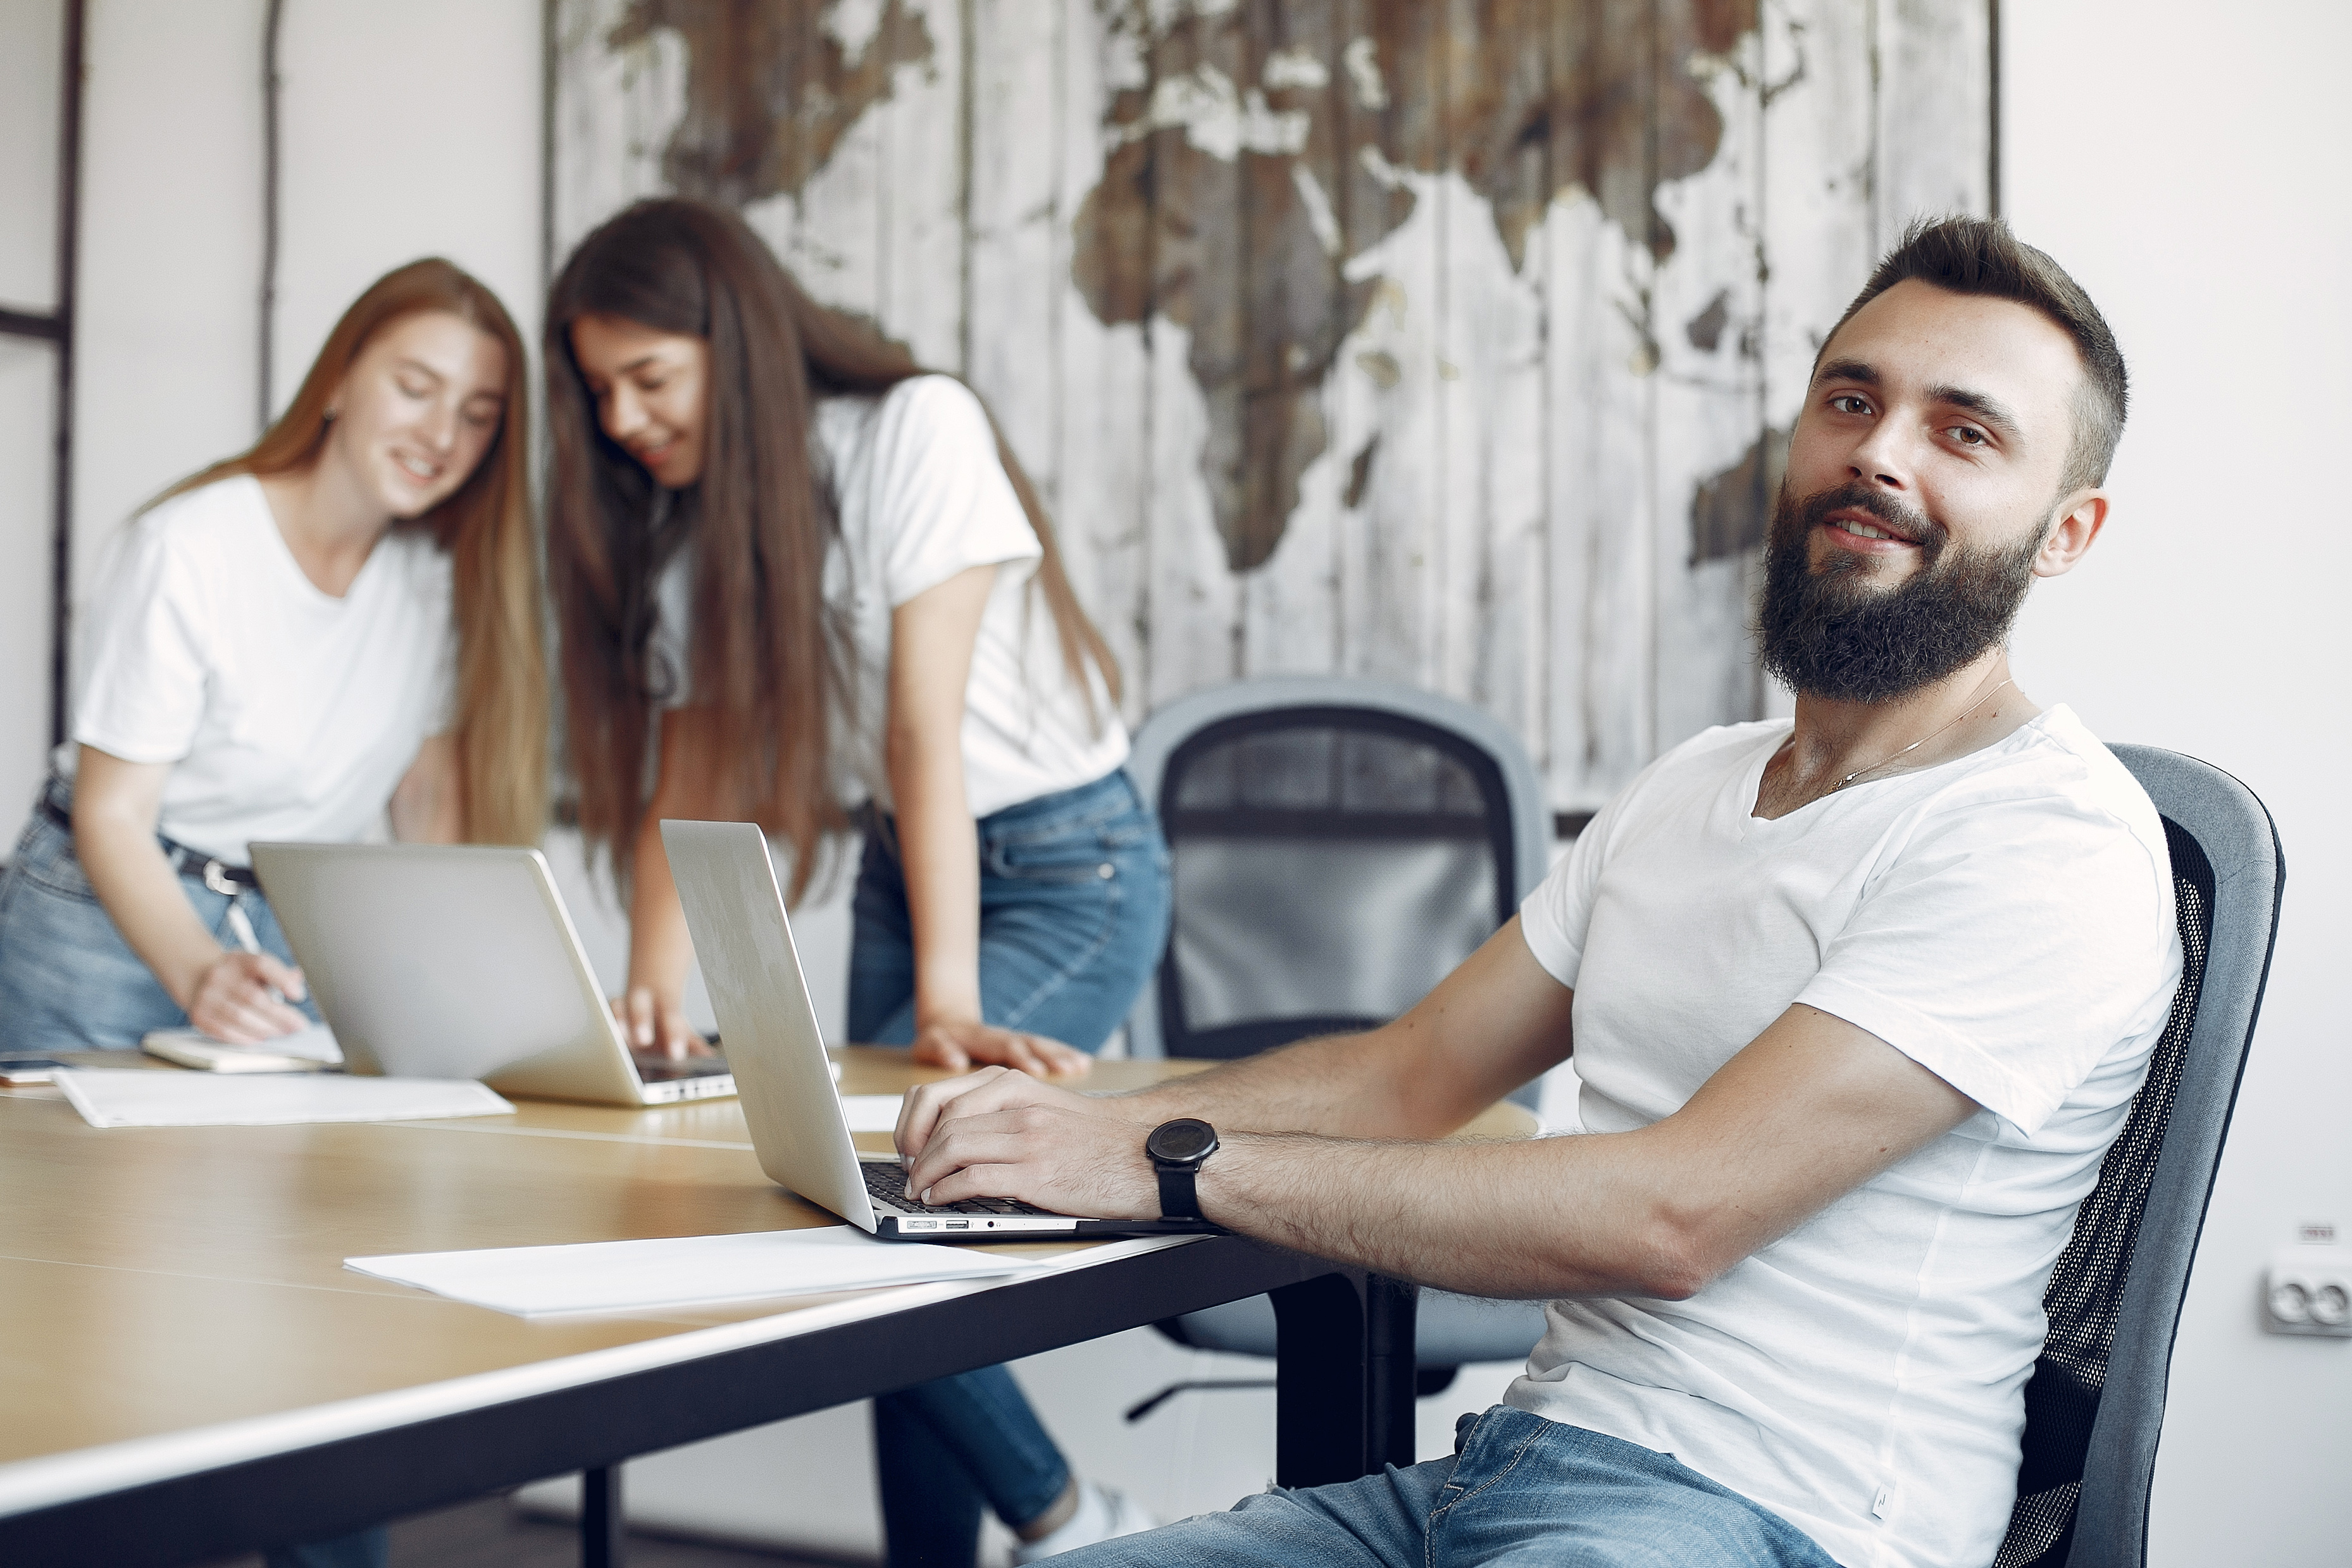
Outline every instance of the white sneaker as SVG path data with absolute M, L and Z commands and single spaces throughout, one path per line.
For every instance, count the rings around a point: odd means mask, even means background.
M 1032 1542 L 1015 1542 L 1011 1560 L 1015 1565 L 1037 1563 L 1081 1547 L 1156 1528 L 1160 1521 L 1118 1489 L 1081 1479 L 1077 1501 L 1070 1518 L 1053 1531 Z

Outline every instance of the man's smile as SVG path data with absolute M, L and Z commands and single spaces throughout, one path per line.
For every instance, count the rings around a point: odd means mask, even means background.
M 1827 514 L 1822 520 L 1822 527 L 1833 544 L 1859 554 L 1888 554 L 1919 548 L 1917 542 L 1903 531 L 1867 510 L 1857 508 L 1841 508 Z

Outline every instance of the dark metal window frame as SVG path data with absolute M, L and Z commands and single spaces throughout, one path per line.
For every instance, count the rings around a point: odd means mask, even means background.
M 53 310 L 47 315 L 0 308 L 0 336 L 43 340 L 55 345 L 52 460 L 50 744 L 61 743 L 67 728 L 68 655 L 70 643 L 72 515 L 71 500 L 79 186 L 86 0 L 65 0 L 65 44 L 61 65 L 60 121 L 56 184 L 57 226 Z

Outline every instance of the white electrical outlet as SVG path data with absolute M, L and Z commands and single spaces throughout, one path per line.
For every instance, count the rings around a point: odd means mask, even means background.
M 2352 1338 L 2352 1249 L 2306 1245 L 2275 1253 L 2263 1279 L 2263 1327 L 2277 1334 Z

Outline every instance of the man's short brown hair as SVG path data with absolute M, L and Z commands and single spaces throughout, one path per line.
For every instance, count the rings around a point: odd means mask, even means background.
M 1950 216 L 1913 220 L 1898 246 L 1883 259 L 1822 346 L 1863 307 L 1897 283 L 1916 279 L 1955 293 L 2009 300 L 2037 310 L 2065 331 L 2075 344 L 2085 378 L 2076 399 L 2075 436 L 2060 487 L 2062 494 L 2104 483 L 2125 423 L 2128 400 L 2126 365 L 2110 329 L 2084 290 L 2044 252 L 2021 242 L 2000 219 Z

